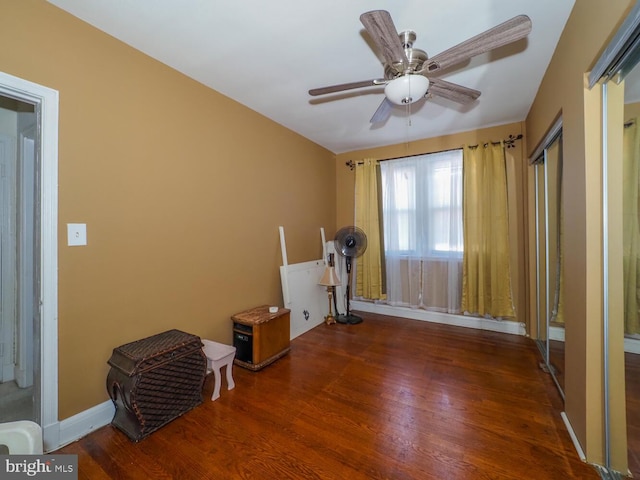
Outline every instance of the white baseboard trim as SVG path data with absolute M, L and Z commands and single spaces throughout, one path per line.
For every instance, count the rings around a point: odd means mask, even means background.
M 350 302 L 351 309 L 357 311 L 387 315 L 451 325 L 517 335 L 527 335 L 525 325 L 519 322 L 503 320 L 496 320 L 478 317 L 442 313 L 418 309 L 407 308 L 354 300 Z
M 586 462 L 586 456 L 584 453 L 570 422 L 565 412 L 561 412 L 561 416 L 567 430 L 570 436 L 576 450 L 581 461 Z
M 110 423 L 115 413 L 115 407 L 112 401 L 108 400 L 91 408 L 59 422 L 59 434 L 58 445 L 54 447 L 50 445 L 50 451 L 56 450 L 85 436 L 93 431 Z
M 624 351 L 628 353 L 639 354 L 640 354 L 640 340 L 639 340 L 635 338 L 625 338 L 624 341 Z
M 549 339 L 558 341 L 563 342 L 565 341 L 565 329 L 562 327 L 549 326 Z

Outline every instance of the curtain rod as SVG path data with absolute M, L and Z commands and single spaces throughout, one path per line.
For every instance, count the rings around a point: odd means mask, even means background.
M 517 136 L 509 135 L 509 137 L 502 141 L 506 148 L 515 148 L 515 141 L 519 140 L 523 138 L 523 134 L 518 134 Z M 365 163 L 361 161 L 357 162 L 350 160 L 344 163 L 349 167 L 350 171 L 355 169 L 356 165 L 361 165 Z M 400 158 L 408 158 L 404 156 L 402 157 L 395 157 L 386 159 L 376 160 L 379 161 L 383 161 L 392 160 Z M 484 144 L 485 147 L 490 143 L 494 145 L 500 144 L 502 142 L 488 142 Z M 435 152 L 432 153 L 439 153 L 448 151 L 457 150 L 458 148 L 454 149 L 444 150 Z M 469 148 L 477 148 L 479 144 L 475 145 L 470 145 Z M 425 153 L 410 155 L 409 157 L 422 155 Z

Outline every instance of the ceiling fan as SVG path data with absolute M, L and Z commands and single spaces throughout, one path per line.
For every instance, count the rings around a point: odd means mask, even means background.
M 527 36 L 531 30 L 531 19 L 525 15 L 518 15 L 439 54 L 429 58 L 425 51 L 412 47 L 417 34 L 409 30 L 398 34 L 389 12 L 384 10 L 376 10 L 362 13 L 360 20 L 384 58 L 384 78 L 341 84 L 308 90 L 310 95 L 316 96 L 373 86 L 384 86 L 385 97 L 371 119 L 371 123 L 385 122 L 390 116 L 394 105 L 409 105 L 427 96 L 438 96 L 462 104 L 473 102 L 481 95 L 480 91 L 449 82 L 435 76 L 447 69 L 478 55 L 511 43 Z

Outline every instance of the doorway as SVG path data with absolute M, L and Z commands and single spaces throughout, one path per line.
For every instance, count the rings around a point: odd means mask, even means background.
M 33 345 L 39 345 L 39 325 L 34 325 L 34 306 L 39 301 L 34 295 L 34 285 L 39 283 L 40 273 L 39 263 L 35 257 L 37 250 L 35 246 L 39 242 L 37 212 L 39 190 L 36 164 L 37 120 L 34 104 L 0 95 L 0 412 L 0 422 L 19 420 L 38 420 L 35 408 L 39 403 L 39 399 L 34 398 L 34 358 L 39 356 Z
M 13 324 L 16 331 L 11 334 L 12 360 L 19 368 L 12 371 L 18 382 L 32 378 L 33 397 L 32 419 L 41 425 L 45 452 L 60 447 L 60 425 L 58 419 L 58 287 L 57 283 L 58 255 L 57 223 L 58 219 L 58 91 L 5 73 L 0 72 L 0 97 L 16 103 L 21 108 L 31 108 L 35 117 L 35 122 L 20 124 L 15 133 L 15 150 L 25 157 L 16 156 L 14 161 L 18 172 L 14 178 L 16 191 L 15 228 L 22 227 L 27 230 L 16 234 L 14 287 L 17 299 L 13 304 L 24 318 L 31 317 L 31 321 Z M 19 222 L 17 204 L 19 200 L 24 211 L 20 213 L 24 221 Z M 31 239 L 25 225 L 32 220 Z M 33 273 L 26 274 L 27 269 Z

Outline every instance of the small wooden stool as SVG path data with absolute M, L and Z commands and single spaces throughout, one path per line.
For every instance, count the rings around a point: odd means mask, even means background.
M 215 383 L 213 394 L 210 400 L 214 401 L 220 396 L 221 376 L 220 369 L 226 365 L 226 375 L 228 390 L 234 389 L 235 385 L 232 375 L 232 368 L 236 350 L 233 346 L 227 345 L 204 339 L 202 339 L 204 353 L 207 358 L 207 373 L 213 371 Z

